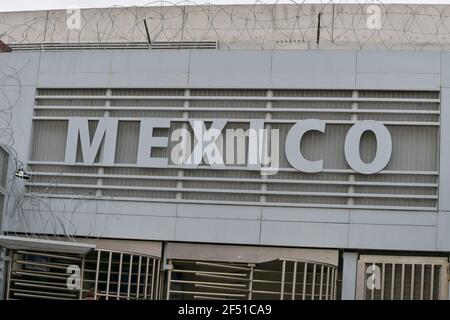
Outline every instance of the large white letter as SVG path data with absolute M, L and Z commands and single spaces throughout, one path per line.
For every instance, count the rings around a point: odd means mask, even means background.
M 206 156 L 206 162 L 212 167 L 223 167 L 224 165 L 222 155 L 216 143 L 221 139 L 221 133 L 227 122 L 227 119 L 215 119 L 207 130 L 204 121 L 198 120 L 189 120 L 194 133 L 195 138 L 197 139 L 197 143 L 185 163 L 187 165 L 197 167 L 202 160 L 204 155 Z
M 137 160 L 137 165 L 141 167 L 167 167 L 168 162 L 168 158 L 162 158 L 152 157 L 152 148 L 163 148 L 168 146 L 168 137 L 157 137 L 153 136 L 153 132 L 154 128 L 170 128 L 170 119 L 164 118 L 150 118 L 141 120 L 140 129 Z
M 114 164 L 117 135 L 118 119 L 116 118 L 101 118 L 98 122 L 97 128 L 91 143 L 88 122 L 88 118 L 79 117 L 69 118 L 68 132 L 67 135 L 65 155 L 65 162 L 70 163 L 75 163 L 78 141 L 78 137 L 80 137 L 82 157 L 85 164 L 93 164 L 98 153 L 103 140 L 103 151 L 100 155 L 100 163 L 110 165 Z
M 345 141 L 345 158 L 350 167 L 357 172 L 364 174 L 372 174 L 381 171 L 388 163 L 390 159 L 392 151 L 392 139 L 388 130 L 381 122 L 370 120 L 363 120 L 365 121 L 360 121 L 353 125 L 348 132 Z M 371 163 L 365 163 L 361 158 L 359 149 L 361 136 L 365 131 L 370 131 L 374 133 L 377 143 L 376 155 Z
M 312 161 L 305 159 L 301 153 L 300 148 L 300 143 L 303 136 L 306 132 L 311 131 L 318 131 L 323 133 L 325 130 L 325 121 L 321 120 L 311 119 L 298 121 L 295 125 L 294 124 L 291 128 L 288 133 L 286 138 L 285 149 L 286 156 L 289 163 L 295 168 L 300 171 L 310 173 L 314 173 L 319 172 L 323 170 L 323 160 Z

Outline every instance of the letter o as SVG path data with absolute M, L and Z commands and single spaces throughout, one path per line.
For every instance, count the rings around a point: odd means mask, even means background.
M 345 141 L 345 157 L 347 162 L 352 169 L 359 173 L 366 174 L 373 174 L 378 172 L 385 168 L 391 158 L 392 150 L 392 139 L 388 130 L 381 122 L 370 120 L 364 120 L 356 123 L 351 127 L 347 134 Z M 365 131 L 370 131 L 374 133 L 377 143 L 377 148 L 375 156 L 372 162 L 368 163 L 362 161 L 359 148 L 361 136 Z

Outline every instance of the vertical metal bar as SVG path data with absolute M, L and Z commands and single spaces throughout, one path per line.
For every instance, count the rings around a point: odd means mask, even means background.
M 323 275 L 324 267 L 325 266 L 321 265 L 320 274 L 320 283 L 319 296 L 319 300 L 322 300 L 323 284 Z
M 380 299 L 383 300 L 384 300 L 384 296 L 385 280 L 385 263 L 382 263 L 382 267 L 381 282 L 381 294 Z
M 123 257 L 123 253 L 120 253 L 119 264 L 118 278 L 117 293 L 117 300 L 119 300 L 121 289 L 121 283 L 122 271 Z
M 403 300 L 404 298 L 404 289 L 405 273 L 405 265 L 403 262 L 401 265 L 401 287 L 400 296 L 400 300 Z
M 99 270 L 100 264 L 101 250 L 98 250 L 97 258 L 97 262 L 95 278 L 94 295 L 94 300 L 97 300 L 98 281 L 99 277 Z
M 6 295 L 6 299 L 9 300 L 10 298 L 10 286 L 13 263 L 14 257 L 15 252 L 12 249 L 10 252 L 10 259 L 8 263 L 8 273 L 7 280 Z
M 305 300 L 306 298 L 306 290 L 307 286 L 306 288 L 307 276 L 307 269 L 308 263 L 304 263 L 304 268 L 303 283 L 302 296 L 302 300 Z
M 370 300 L 374 300 L 374 296 L 375 286 L 372 286 L 370 289 Z M 375 270 L 376 268 L 376 266 L 374 262 L 372 265 L 372 270 Z M 377 278 L 376 281 L 378 280 Z
M 131 253 L 130 257 L 129 268 L 128 281 L 127 296 L 127 300 L 131 299 L 130 298 L 131 282 L 132 273 L 133 261 L 133 256 Z
M 333 267 L 331 274 L 331 286 L 330 288 L 331 292 L 330 293 L 331 299 L 334 299 L 334 293 L 335 279 L 336 273 L 335 275 L 335 270 Z
M 285 280 L 285 276 L 286 260 L 283 260 L 282 265 L 282 270 L 281 281 L 281 285 L 280 300 L 284 300 L 284 292 Z
M 136 299 L 139 299 L 140 287 L 141 268 L 142 258 L 142 256 L 139 256 L 138 263 L 138 267 L 137 282 Z
M 169 300 L 170 298 L 170 291 L 171 283 L 172 267 L 172 262 L 169 258 L 168 263 L 170 266 L 169 271 L 168 269 L 167 285 L 166 300 Z
M 333 275 L 332 279 L 333 277 L 332 290 L 332 299 L 334 300 L 336 299 L 336 295 L 337 279 L 337 270 L 335 267 L 333 270 Z
M 111 270 L 112 258 L 112 251 L 109 252 L 108 267 L 107 275 L 106 292 L 106 300 L 109 300 L 109 295 L 110 277 Z
M 313 270 L 312 287 L 311 300 L 314 300 L 315 299 L 314 295 L 315 297 L 315 287 L 316 271 L 316 264 L 313 264 Z
M 330 296 L 329 295 L 330 277 L 330 267 L 327 267 L 327 271 L 326 284 L 326 293 L 325 291 L 326 300 L 329 300 Z
M 396 264 L 394 263 L 392 263 L 391 278 L 391 294 L 390 299 L 393 300 L 394 298 L 394 294 L 395 278 L 395 272 Z
M 252 265 L 250 271 L 249 287 L 249 291 L 248 300 L 252 300 L 253 292 L 253 285 L 254 269 L 254 265 Z
M 146 269 L 145 276 L 144 293 L 144 299 L 147 299 L 148 283 L 148 278 L 149 266 L 149 262 L 150 258 L 148 256 L 146 259 Z
M 335 281 L 334 283 L 335 275 L 335 269 L 333 268 L 331 269 L 330 282 L 330 299 L 333 300 L 334 289 Z
M 410 291 L 411 289 L 410 296 L 410 300 L 413 300 L 414 298 L 414 285 L 415 273 L 414 275 L 415 271 L 415 266 L 416 265 L 412 264 L 411 275 L 411 280 Z
M 156 299 L 160 300 L 162 297 L 162 290 L 160 288 L 160 266 L 161 262 L 158 258 L 157 272 L 156 273 L 157 277 L 156 282 L 156 290 L 157 288 L 156 295 Z
M 434 298 L 434 293 L 433 295 L 434 287 L 434 266 L 435 265 L 431 264 L 431 277 L 430 294 L 430 300 L 433 300 Z
M 297 268 L 297 261 L 294 261 L 293 273 L 292 288 L 292 300 L 295 300 L 296 288 L 296 284 Z
M 82 259 L 81 268 L 80 283 L 80 287 L 79 300 L 82 300 L 83 298 L 83 292 L 84 276 L 85 262 L 85 258 L 83 255 Z
M 420 300 L 423 300 L 424 284 L 424 272 L 425 266 L 423 263 L 421 266 L 421 273 L 420 290 Z
M 155 287 L 155 278 L 156 276 L 155 271 L 156 263 L 156 259 L 152 259 L 152 274 L 151 278 L 150 299 L 153 300 Z

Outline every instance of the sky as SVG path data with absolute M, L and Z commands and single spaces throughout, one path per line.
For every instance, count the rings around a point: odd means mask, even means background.
M 81 8 L 96 8 L 118 6 L 135 6 L 151 5 L 152 1 L 150 0 L 0 0 L 0 12 L 11 11 L 26 11 L 37 10 L 60 9 L 64 9 L 76 7 Z M 352 0 L 292 0 L 294 1 L 287 0 L 265 0 L 260 2 L 270 4 L 278 2 L 279 3 L 305 2 L 306 3 L 329 3 L 332 1 L 336 3 L 351 3 L 355 2 L 360 3 L 370 3 L 370 2 L 387 4 L 388 3 L 405 3 L 428 4 L 450 4 L 450 0 L 379 0 L 381 1 L 361 0 L 358 1 Z M 196 0 L 192 3 L 202 4 L 206 3 L 221 4 L 253 4 L 258 0 Z M 177 3 L 182 5 L 185 1 L 173 0 L 165 2 L 168 4 Z M 161 4 L 161 1 L 156 1 L 152 3 Z

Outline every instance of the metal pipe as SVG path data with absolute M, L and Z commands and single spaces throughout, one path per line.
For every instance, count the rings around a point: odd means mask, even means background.
M 82 300 L 83 297 L 82 297 L 84 281 L 84 275 L 85 261 L 85 257 L 82 257 L 81 267 L 80 284 L 79 300 Z
M 109 291 L 110 281 L 111 267 L 112 257 L 112 253 L 110 250 L 109 255 L 107 276 L 106 287 L 106 300 L 110 299 L 109 298 Z
M 130 297 L 131 283 L 132 270 L 133 264 L 133 255 L 130 255 L 130 260 L 129 269 L 128 280 L 127 295 L 127 299 L 128 301 Z
M 141 270 L 141 268 L 142 256 L 139 256 L 138 263 L 138 269 L 137 280 L 137 284 L 136 299 L 139 299 L 140 287 Z
M 98 250 L 97 257 L 96 273 L 95 276 L 94 293 L 94 300 L 98 299 L 97 298 L 98 285 L 99 271 L 100 262 L 101 254 L 101 250 Z
M 119 300 L 120 294 L 122 271 L 123 253 L 120 253 L 119 264 L 118 278 L 117 293 L 116 300 Z
M 280 300 L 284 300 L 284 289 L 285 283 L 284 285 L 285 277 L 286 262 L 284 259 L 282 263 L 282 268 L 281 283 L 281 287 Z
M 150 258 L 148 256 L 146 259 L 145 279 L 144 288 L 144 299 L 147 299 L 148 283 L 149 264 L 149 262 Z
M 292 300 L 295 300 L 296 286 L 297 267 L 297 261 L 294 261 L 293 273 L 292 288 L 291 296 Z
M 305 300 L 306 298 L 306 287 L 307 275 L 307 271 L 308 263 L 305 263 L 304 266 L 303 284 L 302 296 L 302 300 Z

